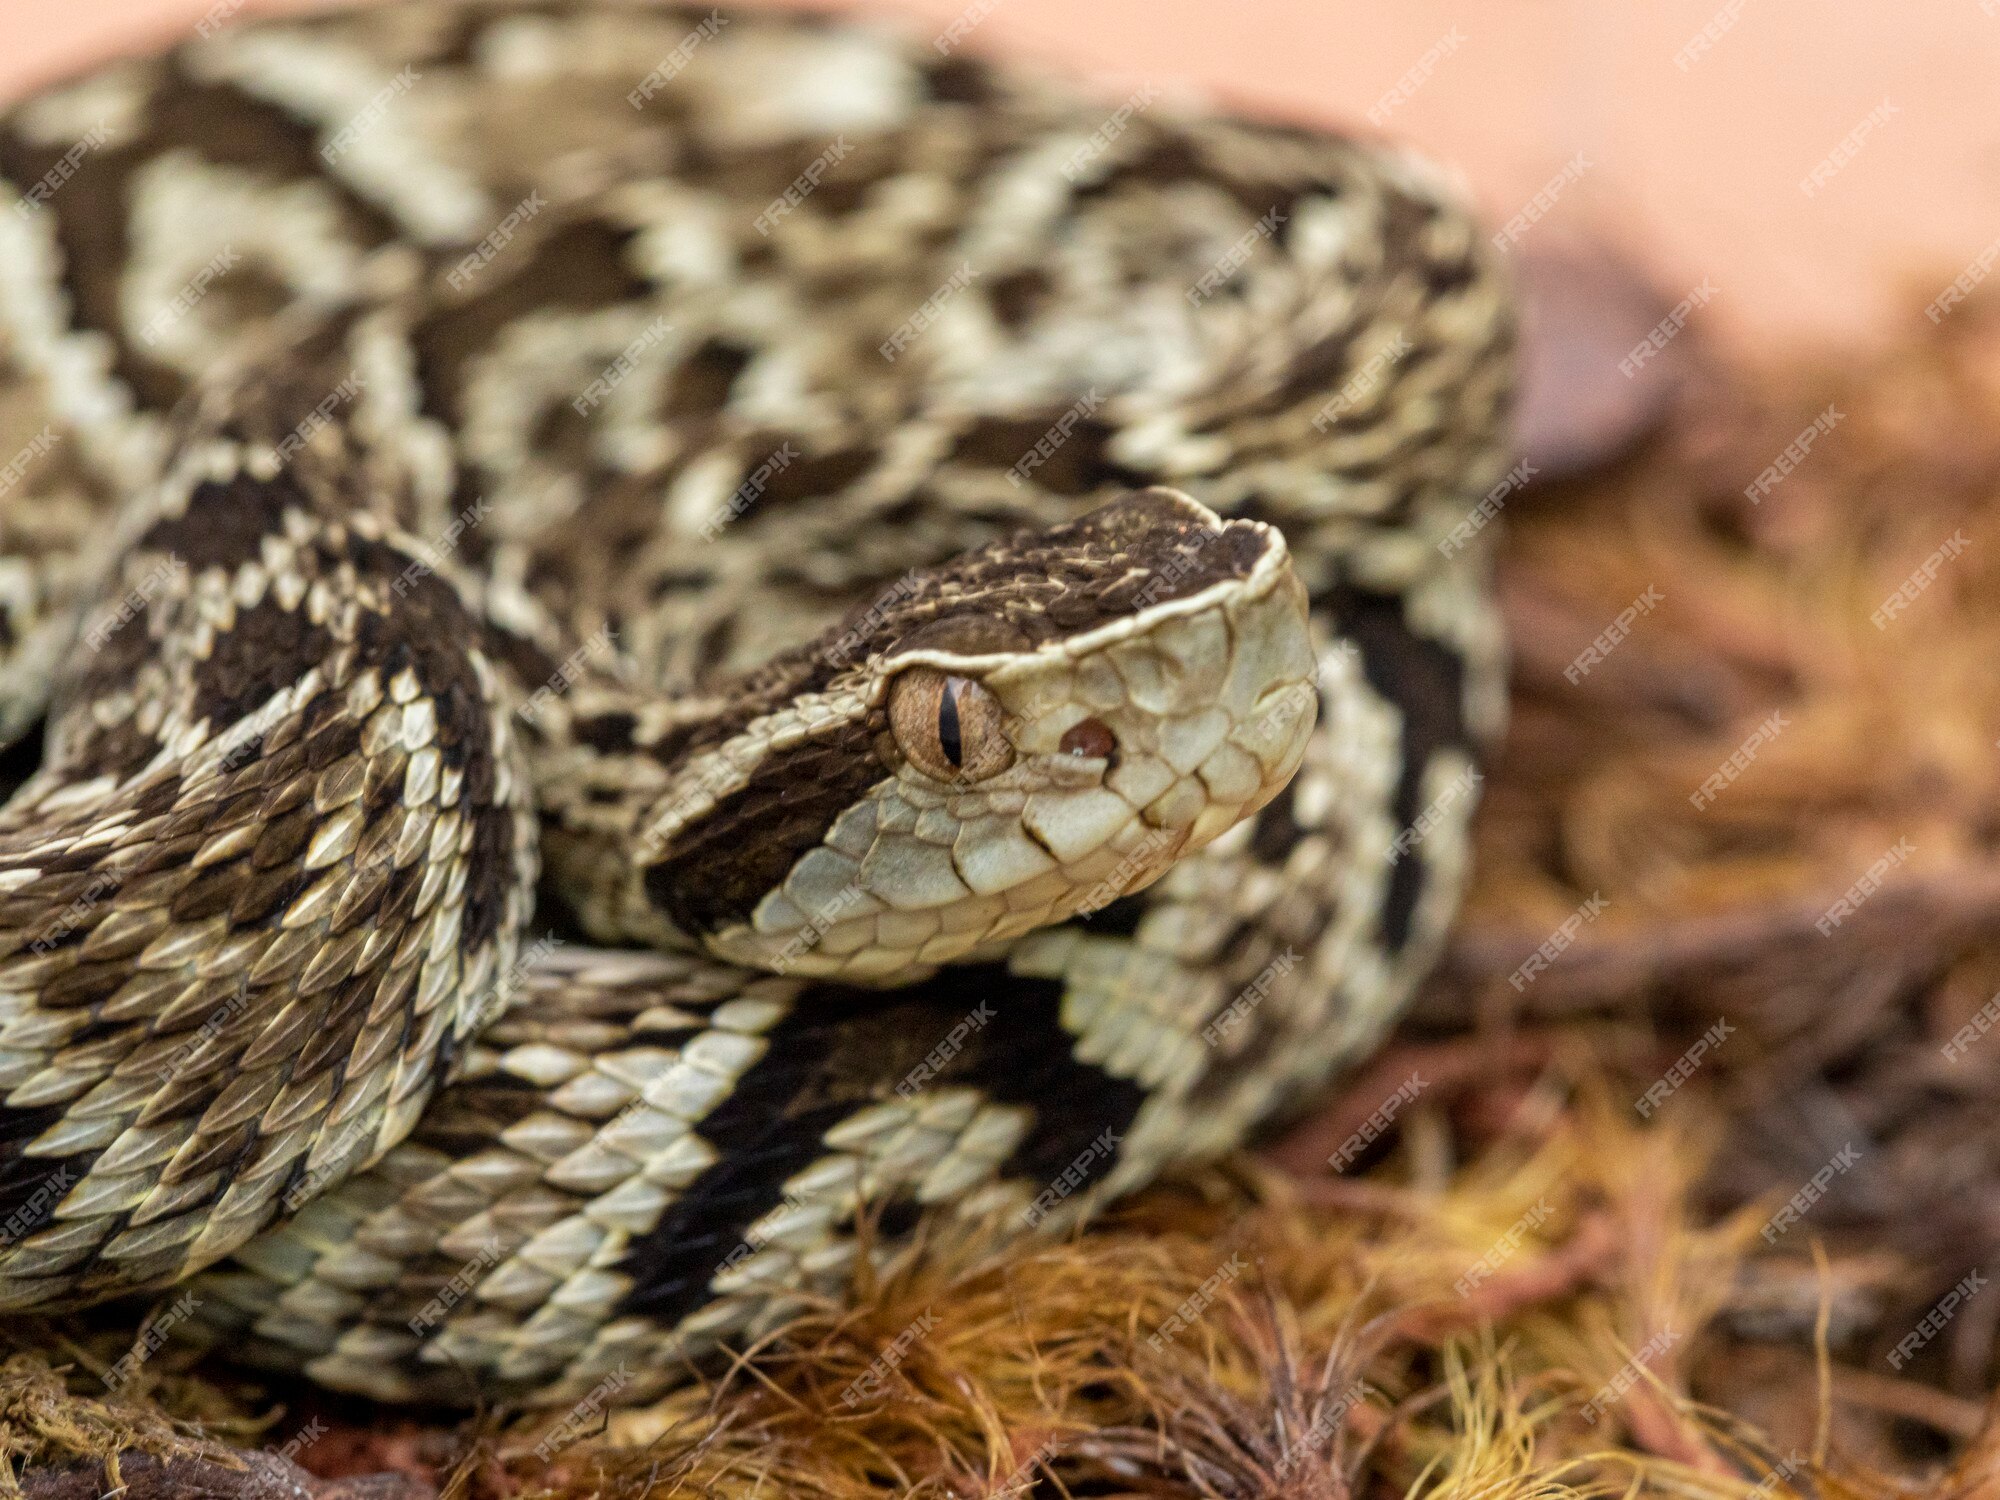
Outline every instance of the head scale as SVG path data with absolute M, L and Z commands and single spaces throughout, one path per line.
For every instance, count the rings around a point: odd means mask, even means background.
M 905 977 L 1138 890 L 1265 804 L 1296 771 L 1318 710 L 1304 596 L 1281 536 L 1265 524 L 1223 520 L 1184 495 L 1157 488 L 1125 497 L 1061 527 L 1007 538 L 900 581 L 813 643 L 744 680 L 737 695 L 746 705 L 688 755 L 642 829 L 644 896 L 676 929 L 725 959 L 779 971 L 877 982 Z

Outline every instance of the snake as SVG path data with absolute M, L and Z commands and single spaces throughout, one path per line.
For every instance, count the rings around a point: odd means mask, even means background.
M 11 796 L 0 813 L 0 1319 L 130 1299 L 168 1337 L 384 1402 L 647 1400 L 903 1253 L 936 1223 L 1003 1236 L 1061 1235 L 1161 1173 L 1221 1158 L 1375 1049 L 1438 954 L 1465 882 L 1481 759 L 1505 712 L 1487 518 L 1508 466 L 1513 320 L 1506 268 L 1452 177 L 1398 144 L 1220 110 L 1165 83 L 1119 93 L 977 54 L 977 6 L 935 37 L 869 20 L 617 0 L 411 0 L 307 15 L 239 16 L 222 0 L 183 42 L 48 86 L 0 115 L 0 729 Z

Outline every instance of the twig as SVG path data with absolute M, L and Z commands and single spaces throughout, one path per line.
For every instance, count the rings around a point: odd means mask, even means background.
M 1937 1431 L 1962 1440 L 1969 1440 L 1978 1435 L 1986 1420 L 1986 1407 L 1978 1401 L 1952 1396 L 1929 1385 L 1844 1367 L 1835 1369 L 1833 1391 L 1835 1401 L 1917 1421 Z
M 1397 1333 L 1421 1342 L 1433 1343 L 1458 1330 L 1505 1319 L 1528 1308 L 1563 1298 L 1604 1276 L 1620 1259 L 1621 1247 L 1617 1226 L 1607 1213 L 1595 1212 L 1584 1215 L 1571 1237 L 1522 1270 L 1496 1275 L 1463 1297 L 1456 1306 L 1435 1301 L 1409 1308 L 1394 1320 Z

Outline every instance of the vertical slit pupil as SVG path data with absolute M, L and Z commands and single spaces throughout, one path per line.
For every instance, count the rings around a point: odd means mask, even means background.
M 963 684 L 962 679 L 948 676 L 940 698 L 939 719 L 939 741 L 944 756 L 954 768 L 962 767 L 962 740 L 957 698 Z

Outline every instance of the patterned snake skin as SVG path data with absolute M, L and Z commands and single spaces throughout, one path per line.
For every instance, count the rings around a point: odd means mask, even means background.
M 1477 748 L 1499 721 L 1499 647 L 1473 515 L 1504 472 L 1511 319 L 1480 234 L 1433 174 L 1392 149 L 1205 115 L 1155 89 L 1103 100 L 930 43 L 820 19 L 596 0 L 408 3 L 226 27 L 47 92 L 0 118 L 0 728 L 26 780 L 0 814 L 0 1313 L 194 1286 L 181 1336 L 383 1400 L 644 1400 L 898 1245 L 923 1211 L 1054 1233 L 1172 1164 L 1217 1156 L 1375 1044 L 1436 954 L 1463 882 Z

